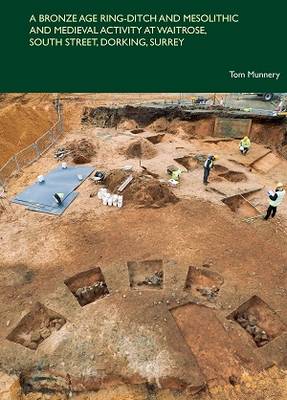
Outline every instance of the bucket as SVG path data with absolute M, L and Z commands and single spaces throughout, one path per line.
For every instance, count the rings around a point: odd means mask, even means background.
M 116 207 L 117 207 L 118 201 L 118 195 L 114 194 L 116 195 L 111 196 L 113 197 L 113 206 Z
M 37 178 L 37 179 L 39 183 L 43 183 L 45 180 L 43 175 L 39 175 Z
M 103 190 L 104 189 L 100 188 L 97 194 L 98 199 L 100 199 L 100 201 L 103 197 Z
M 124 196 L 120 195 L 118 197 L 118 205 L 117 203 L 118 208 L 121 208 L 123 205 L 123 197 Z

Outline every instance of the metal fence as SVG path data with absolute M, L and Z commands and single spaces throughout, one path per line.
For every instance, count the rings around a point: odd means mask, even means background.
M 52 145 L 58 141 L 61 136 L 63 132 L 63 122 L 61 105 L 57 102 L 56 108 L 58 119 L 54 125 L 46 132 L 32 144 L 27 147 L 16 154 L 7 161 L 0 169 L 0 185 L 4 187 L 7 185 L 9 178 L 18 173 L 24 168 L 30 165 L 45 153 Z

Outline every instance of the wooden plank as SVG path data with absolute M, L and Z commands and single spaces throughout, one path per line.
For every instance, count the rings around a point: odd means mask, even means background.
M 118 192 L 122 192 L 128 185 L 133 179 L 133 176 L 131 175 L 129 175 L 126 179 L 120 186 L 118 189 Z

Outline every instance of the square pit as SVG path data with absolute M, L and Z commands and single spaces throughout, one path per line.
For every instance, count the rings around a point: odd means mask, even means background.
M 130 286 L 133 289 L 163 289 L 163 280 L 164 276 L 163 269 L 163 260 L 146 260 L 144 261 L 130 261 L 127 263 L 129 276 Z
M 32 350 L 36 350 L 41 343 L 51 335 L 55 331 L 59 331 L 66 322 L 66 319 L 61 315 L 47 308 L 41 303 L 36 303 L 32 310 L 24 316 L 18 324 L 13 330 L 7 337 L 7 339 L 14 342 L 19 344 Z
M 271 309 L 267 303 L 266 303 L 256 295 L 253 296 L 247 301 L 241 305 L 226 318 L 236 321 L 247 333 L 250 336 L 257 347 L 262 347 L 266 345 L 271 341 L 286 331 L 286 327 L 280 319 L 274 310 Z
M 65 283 L 69 289 L 76 298 L 80 305 L 84 306 L 104 297 L 109 294 L 109 291 L 106 284 L 101 268 L 97 267 L 77 274 L 70 278 L 65 281 Z

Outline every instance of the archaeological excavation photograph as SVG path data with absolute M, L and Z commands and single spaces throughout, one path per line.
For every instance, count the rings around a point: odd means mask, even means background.
M 287 195 L 287 93 L 0 93 L 0 400 L 287 400 Z

